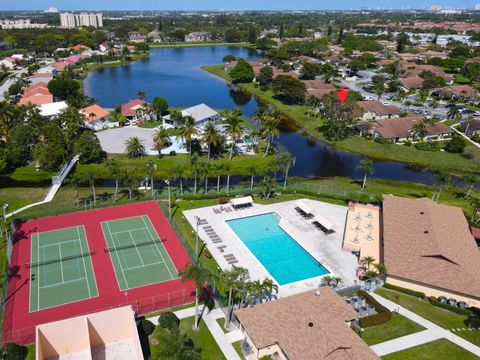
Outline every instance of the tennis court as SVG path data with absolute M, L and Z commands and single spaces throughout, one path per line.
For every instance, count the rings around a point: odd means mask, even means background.
M 102 222 L 102 229 L 108 246 L 104 252 L 109 252 L 115 272 L 120 290 L 125 290 L 167 281 L 178 278 L 178 273 L 164 245 L 165 237 L 160 237 L 156 231 L 147 215 L 138 216 Z
M 89 250 L 84 226 L 75 226 L 67 228 L 33 234 L 31 240 L 31 262 L 24 265 L 30 269 L 30 308 L 31 312 L 90 298 L 97 297 L 98 293 L 91 258 L 94 252 Z

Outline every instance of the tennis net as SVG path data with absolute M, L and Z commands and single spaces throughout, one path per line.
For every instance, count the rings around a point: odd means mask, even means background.
M 157 239 L 139 242 L 135 242 L 128 244 L 116 246 L 108 247 L 104 248 L 104 252 L 108 252 L 119 251 L 125 249 L 133 248 L 138 247 L 157 244 L 157 243 L 166 241 L 166 237 L 160 237 L 160 239 Z
M 25 268 L 29 268 L 36 267 L 49 264 L 60 262 L 73 259 L 80 258 L 93 255 L 96 254 L 96 250 L 90 250 L 90 251 L 82 253 L 70 255 L 68 256 L 64 256 L 60 258 L 51 259 L 35 262 L 27 263 L 25 264 Z

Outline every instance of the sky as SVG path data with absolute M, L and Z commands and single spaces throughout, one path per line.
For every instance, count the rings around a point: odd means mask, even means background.
M 158 0 L 81 0 L 64 0 L 56 2 L 52 0 L 24 0 L 18 1 L 0 0 L 0 10 L 42 10 L 53 6 L 63 10 L 313 10 L 358 9 L 362 7 L 375 8 L 424 8 L 436 5 L 455 7 L 471 7 L 480 2 L 480 0 L 345 0 L 341 1 L 321 0 L 227 0 L 176 0 L 172 1 Z

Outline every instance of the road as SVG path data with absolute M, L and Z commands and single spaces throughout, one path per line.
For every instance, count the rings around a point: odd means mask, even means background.
M 0 101 L 4 100 L 5 99 L 4 94 L 12 84 L 14 84 L 17 80 L 26 70 L 26 69 L 21 68 L 23 69 L 18 70 L 14 70 L 11 74 L 0 87 Z

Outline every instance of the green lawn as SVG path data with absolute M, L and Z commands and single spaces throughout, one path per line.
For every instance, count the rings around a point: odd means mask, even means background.
M 40 201 L 44 199 L 48 191 L 48 187 L 35 187 L 31 188 L 21 187 L 13 187 L 0 189 L 0 196 L 1 202 L 6 202 L 9 206 L 6 212 L 10 212 L 18 209 L 26 205 Z
M 41 181 L 50 180 L 52 176 L 56 175 L 56 172 L 45 171 L 41 170 L 37 170 L 33 164 L 18 168 L 12 173 L 5 175 L 16 181 Z
M 387 323 L 373 327 L 365 328 L 363 333 L 361 335 L 362 338 L 369 346 L 387 341 L 424 330 L 426 329 L 405 317 L 401 315 L 396 315 L 394 314 L 391 320 Z
M 387 355 L 382 357 L 383 360 L 471 360 L 478 359 L 478 357 L 468 351 L 445 339 L 440 339 L 435 341 L 414 347 L 398 352 Z
M 242 359 L 244 359 L 243 353 L 241 347 L 241 345 L 242 341 L 238 341 L 233 343 L 232 344 L 237 353 L 240 357 Z
M 391 160 L 398 161 L 425 166 L 437 166 L 440 164 L 452 171 L 469 172 L 476 172 L 480 171 L 480 163 L 471 160 L 460 154 L 455 154 L 444 152 L 430 152 L 420 151 L 411 146 L 407 146 L 391 144 L 380 144 L 357 136 L 353 136 L 345 140 L 333 144 L 337 148 L 381 160 Z M 239 84 L 239 86 L 254 94 L 262 101 L 272 104 L 279 109 L 299 126 L 303 128 L 313 136 L 324 142 L 329 143 L 322 134 L 318 131 L 318 127 L 322 125 L 323 121 L 317 118 L 311 117 L 307 115 L 308 107 L 303 105 L 287 105 L 275 98 L 272 90 L 262 91 L 261 88 L 252 83 L 246 84 Z M 229 74 L 224 71 L 224 65 L 208 65 L 201 68 L 230 82 Z M 468 148 L 470 148 L 480 156 L 480 150 L 469 145 Z
M 226 358 L 224 356 L 203 320 L 200 323 L 199 329 L 197 331 L 193 331 L 192 327 L 194 323 L 194 316 L 180 320 L 180 331 L 192 339 L 196 348 L 201 350 L 201 358 L 207 360 L 222 360 Z M 167 330 L 157 326 L 154 332 L 150 337 L 150 340 L 151 360 L 161 359 L 158 354 L 162 346 L 162 340 L 168 335 Z M 158 340 L 158 345 L 153 345 L 151 342 L 153 338 Z
M 26 358 L 24 359 L 27 360 L 35 360 L 36 356 L 35 358 L 36 353 L 35 344 L 31 344 L 33 345 L 27 345 L 28 353 Z
M 401 293 L 382 288 L 374 291 L 379 295 L 384 297 L 396 303 L 434 323 L 446 329 L 459 328 L 466 328 L 465 321 L 467 317 L 432 305 L 425 300 L 421 301 L 414 297 Z M 480 331 L 461 331 L 459 332 L 455 332 L 455 334 L 473 343 L 478 346 L 480 345 Z

